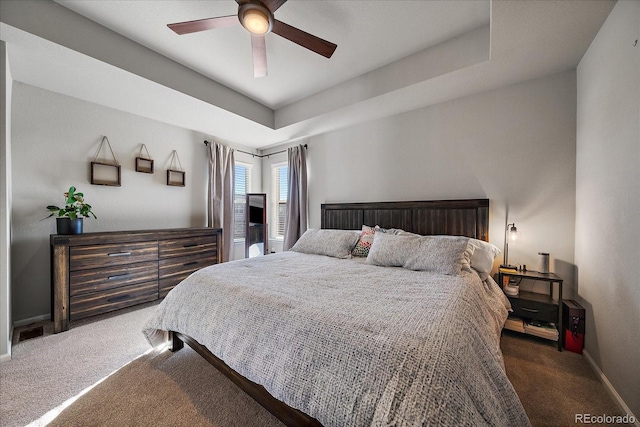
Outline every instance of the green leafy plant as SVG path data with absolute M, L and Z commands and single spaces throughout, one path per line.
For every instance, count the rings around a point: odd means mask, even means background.
M 71 186 L 68 191 L 63 194 L 66 200 L 66 205 L 62 208 L 52 205 L 45 207 L 52 213 L 47 218 L 57 215 L 57 217 L 67 217 L 71 219 L 75 219 L 81 217 L 89 217 L 90 215 L 97 219 L 96 215 L 91 211 L 92 207 L 84 201 L 84 194 L 80 192 L 77 192 L 75 187 Z

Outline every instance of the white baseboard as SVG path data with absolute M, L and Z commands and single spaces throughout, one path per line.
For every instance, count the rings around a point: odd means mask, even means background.
M 0 363 L 2 363 L 10 361 L 11 359 L 13 333 L 14 331 L 14 327 L 15 326 L 11 325 L 9 333 L 9 338 L 7 341 L 7 353 L 4 353 L 0 355 Z
M 632 412 L 610 382 L 606 376 L 592 358 L 587 350 L 583 350 L 583 355 L 592 369 L 610 394 L 623 413 L 628 414 L 634 417 L 635 421 L 634 425 L 637 427 L 640 427 L 640 420 Z
M 7 362 L 11 360 L 11 352 L 12 340 L 14 328 L 15 327 L 11 326 L 9 336 L 9 338 L 7 342 L 7 346 L 8 352 L 6 353 L 0 354 L 0 363 L 2 363 Z
M 41 315 L 25 319 L 19 320 L 14 322 L 14 327 L 19 327 L 46 320 L 50 320 L 52 315 L 48 314 L 44 314 L 46 315 Z

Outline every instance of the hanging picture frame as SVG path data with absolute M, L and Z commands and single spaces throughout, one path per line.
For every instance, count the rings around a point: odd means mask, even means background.
M 136 172 L 154 174 L 154 161 L 152 160 L 148 150 L 145 144 L 142 144 L 139 155 L 140 156 L 136 157 L 135 168 Z M 146 152 L 147 157 L 144 157 L 142 152 L 143 148 Z
M 167 186 L 177 186 L 186 187 L 186 174 L 183 169 L 176 150 L 174 150 L 172 154 L 171 161 L 169 167 L 167 171 Z M 178 165 L 180 169 L 175 169 Z
M 117 186 L 121 186 L 121 167 L 117 160 L 107 137 L 103 136 L 102 140 L 93 161 L 90 164 L 90 180 L 92 185 Z M 98 161 L 98 157 L 104 145 L 105 140 L 113 158 L 113 161 L 106 160 L 102 161 Z

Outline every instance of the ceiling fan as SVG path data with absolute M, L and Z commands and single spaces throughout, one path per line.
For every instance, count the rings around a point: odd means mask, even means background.
M 267 75 L 267 68 L 265 35 L 272 32 L 329 59 L 336 49 L 337 45 L 298 29 L 274 18 L 274 12 L 288 0 L 236 0 L 239 6 L 237 15 L 225 16 L 168 24 L 169 28 L 180 35 L 220 28 L 228 27 L 240 24 L 251 33 L 251 37 L 254 73 L 254 77 L 263 77 Z

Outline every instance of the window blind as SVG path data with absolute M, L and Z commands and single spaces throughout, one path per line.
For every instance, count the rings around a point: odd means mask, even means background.
M 245 239 L 246 205 L 246 194 L 251 192 L 251 165 L 239 163 L 236 163 L 234 169 L 234 239 Z
M 288 198 L 288 167 L 286 163 L 273 165 L 272 170 L 273 218 L 276 218 L 273 231 L 275 238 L 284 238 L 286 211 L 286 206 Z

